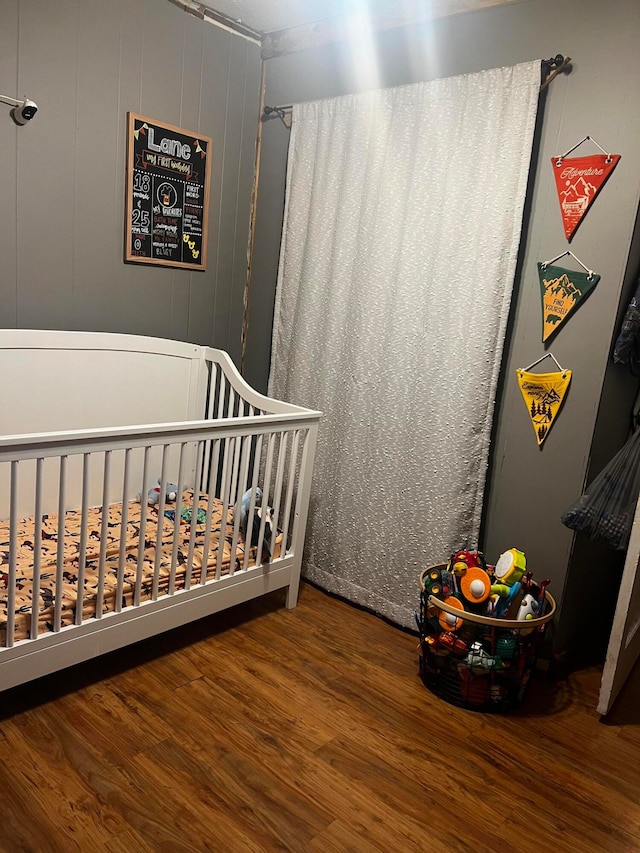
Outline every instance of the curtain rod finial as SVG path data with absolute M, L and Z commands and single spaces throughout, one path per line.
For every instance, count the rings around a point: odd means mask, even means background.
M 570 57 L 566 57 L 561 54 L 557 54 L 556 56 L 542 61 L 542 73 L 543 79 L 541 85 L 541 89 L 545 89 L 551 81 L 560 73 L 566 71 L 570 71 Z

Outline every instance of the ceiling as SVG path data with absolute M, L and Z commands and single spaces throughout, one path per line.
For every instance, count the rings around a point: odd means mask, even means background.
M 331 17 L 335 17 L 344 12 L 346 6 L 355 5 L 353 0 L 200 0 L 201 4 L 228 17 L 235 21 L 261 33 L 265 33 L 319 21 Z
M 320 22 L 366 15 L 375 24 L 384 22 L 385 26 L 421 20 L 437 12 L 438 17 L 444 14 L 455 14 L 520 0 L 198 0 L 198 4 L 221 14 L 235 22 L 263 34 Z

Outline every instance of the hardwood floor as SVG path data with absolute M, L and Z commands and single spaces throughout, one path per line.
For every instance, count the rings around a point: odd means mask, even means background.
M 634 686 L 605 725 L 595 711 L 600 672 L 596 668 L 573 674 L 565 683 L 533 680 L 524 707 L 509 715 L 485 715 L 455 708 L 434 697 L 417 678 L 417 639 L 366 613 L 303 583 L 298 608 L 286 612 L 281 593 L 0 695 L 0 849 L 7 851 L 107 851 L 111 853 L 205 851 L 293 851 L 297 853 L 394 853 L 574 851 L 640 851 L 640 722 Z

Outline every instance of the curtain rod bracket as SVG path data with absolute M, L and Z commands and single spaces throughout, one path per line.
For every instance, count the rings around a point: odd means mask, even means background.
M 287 129 L 291 129 L 292 109 L 292 105 L 278 106 L 273 107 L 265 105 L 263 109 L 263 114 L 261 118 L 263 122 L 276 117 L 280 118 Z
M 542 75 L 541 90 L 544 90 L 549 84 L 559 73 L 570 70 L 571 57 L 565 57 L 558 53 L 556 56 L 546 60 L 542 60 L 541 66 L 542 68 Z

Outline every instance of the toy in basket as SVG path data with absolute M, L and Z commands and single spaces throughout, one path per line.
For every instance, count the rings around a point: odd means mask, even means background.
M 522 702 L 546 625 L 555 613 L 556 603 L 547 590 L 548 580 L 536 584 L 527 568 L 525 554 L 513 548 L 501 554 L 495 566 L 487 564 L 481 552 L 462 550 L 455 552 L 448 562 L 427 568 L 420 575 L 421 598 L 420 615 L 417 619 L 420 635 L 420 674 L 425 686 L 450 703 L 477 710 L 504 711 Z

